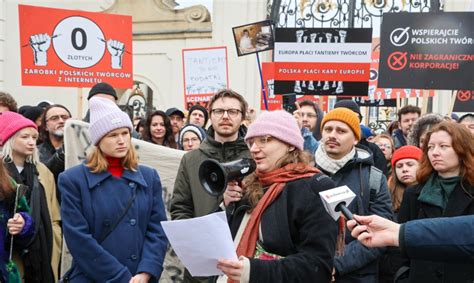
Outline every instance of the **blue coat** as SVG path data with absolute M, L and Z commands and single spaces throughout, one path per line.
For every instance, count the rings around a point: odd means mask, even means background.
M 400 230 L 400 249 L 411 259 L 421 259 L 435 261 L 459 261 L 474 262 L 474 215 L 463 216 L 448 218 L 435 218 L 415 220 L 403 224 Z
M 58 184 L 62 194 L 61 214 L 63 223 L 63 231 L 67 245 L 73 257 L 72 271 L 69 277 L 72 282 L 129 282 L 130 278 L 138 273 L 145 272 L 158 279 L 162 273 L 165 254 L 167 246 L 167 240 L 160 222 L 166 220 L 165 210 L 162 198 L 162 190 L 160 178 L 154 169 L 140 165 L 137 172 L 125 170 L 121 178 L 113 177 L 108 171 L 94 174 L 82 163 L 60 174 Z M 98 240 L 123 212 L 132 195 L 132 190 L 136 186 L 136 198 L 125 216 L 109 236 L 99 245 Z

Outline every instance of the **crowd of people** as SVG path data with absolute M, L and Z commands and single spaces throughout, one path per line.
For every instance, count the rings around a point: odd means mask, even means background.
M 157 282 L 161 275 L 168 242 L 160 223 L 166 219 L 159 171 L 140 164 L 131 138 L 186 152 L 182 158 L 176 176 L 169 210 L 172 220 L 189 219 L 225 210 L 239 260 L 219 259 L 216 266 L 225 274 L 217 277 L 195 277 L 186 269 L 183 282 L 470 282 L 474 280 L 474 262 L 467 260 L 465 250 L 459 257 L 445 246 L 448 256 L 418 256 L 417 247 L 423 255 L 429 248 L 410 239 L 423 239 L 417 229 L 434 234 L 425 223 L 413 220 L 429 219 L 437 227 L 450 227 L 449 217 L 473 230 L 474 193 L 474 113 L 467 113 L 460 117 L 421 113 L 420 108 L 408 104 L 397 111 L 397 119 L 382 133 L 376 134 L 362 123 L 363 119 L 359 106 L 352 100 L 340 100 L 325 114 L 316 103 L 306 100 L 298 102 L 293 113 L 280 110 L 255 114 L 242 95 L 230 89 L 223 89 L 210 98 L 206 108 L 198 104 L 185 111 L 175 108 L 151 111 L 144 117 L 131 117 L 119 108 L 116 90 L 108 83 L 100 83 L 91 88 L 88 98 L 89 109 L 83 120 L 89 122 L 89 136 L 93 149 L 82 164 L 65 170 L 64 130 L 66 121 L 72 118 L 70 110 L 64 106 L 44 100 L 35 106 L 19 106 L 9 93 L 0 92 L 0 204 L 2 216 L 0 243 L 0 282 L 8 282 L 7 263 L 12 256 L 25 282 L 55 282 L 61 277 L 66 282 Z M 201 187 L 199 165 L 208 158 L 223 163 L 251 157 L 256 162 L 256 170 L 241 181 L 230 180 L 222 196 L 212 196 Z M 318 192 L 346 185 L 356 196 L 348 207 L 356 220 L 346 219 L 342 216 L 336 221 L 327 213 Z M 74 261 L 70 270 L 60 270 L 61 246 L 66 243 Z

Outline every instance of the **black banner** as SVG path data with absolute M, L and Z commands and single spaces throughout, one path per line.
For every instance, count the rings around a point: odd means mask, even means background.
M 381 31 L 381 50 L 378 87 L 386 88 L 441 89 L 455 90 L 464 89 L 474 89 L 474 12 L 444 12 L 442 13 L 394 13 L 384 14 Z
M 351 99 L 355 101 L 359 106 L 372 107 L 396 107 L 396 99 L 370 99 L 362 97 L 352 97 L 354 98 L 346 97 L 339 97 L 338 96 L 337 101 Z
M 453 111 L 454 112 L 474 112 L 474 91 L 470 90 L 459 90 L 458 92 L 457 90 L 456 100 L 454 104 Z

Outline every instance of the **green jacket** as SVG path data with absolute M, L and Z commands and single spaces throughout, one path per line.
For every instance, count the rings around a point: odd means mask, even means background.
M 245 128 L 241 127 L 239 131 L 239 135 L 236 141 L 222 143 L 214 141 L 214 131 L 211 126 L 208 131 L 208 135 L 198 149 L 186 153 L 182 158 L 175 182 L 170 210 L 172 219 L 187 219 L 206 215 L 214 211 L 222 200 L 222 197 L 217 198 L 210 195 L 206 192 L 200 183 L 198 175 L 199 166 L 201 162 L 207 159 L 214 159 L 221 163 L 228 162 L 244 158 L 250 158 L 250 152 L 247 146 L 244 142 Z

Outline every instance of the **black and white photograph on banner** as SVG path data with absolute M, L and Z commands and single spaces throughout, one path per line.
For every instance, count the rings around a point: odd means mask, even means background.
M 442 13 L 423 13 L 423 15 L 415 13 L 389 13 L 384 15 L 381 28 L 380 77 L 377 87 L 388 88 L 437 89 L 444 90 L 474 89 L 474 36 L 474 12 L 444 12 Z
M 273 33 L 272 22 L 267 20 L 268 21 L 263 21 L 240 26 L 232 27 L 237 52 L 238 56 L 242 56 L 254 53 L 273 49 L 274 45 L 274 38 Z
M 347 28 L 342 29 L 330 28 L 276 28 L 275 33 L 275 92 L 279 94 L 286 94 L 335 95 L 366 96 L 368 92 L 368 84 L 370 73 L 372 29 L 368 28 L 355 29 Z

